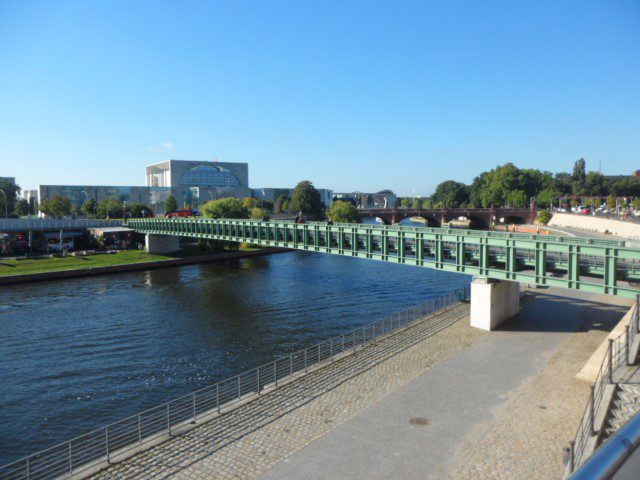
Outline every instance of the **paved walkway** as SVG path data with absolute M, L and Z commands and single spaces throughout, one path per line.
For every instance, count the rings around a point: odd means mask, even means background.
M 346 421 L 427 370 L 431 365 L 472 343 L 475 338 L 485 334 L 468 325 L 468 304 L 463 304 L 403 332 L 383 340 L 376 344 L 312 373 L 219 417 L 217 421 L 211 422 L 100 472 L 94 478 L 106 479 L 121 478 L 135 479 L 160 478 L 208 479 L 253 478 L 293 453 Z
M 101 472 L 95 478 L 263 478 L 267 479 L 508 478 L 557 478 L 561 476 L 561 450 L 573 436 L 588 394 L 588 387 L 572 378 L 627 307 L 613 306 L 608 302 L 629 303 L 622 300 L 572 293 L 573 297 L 559 297 L 571 292 L 552 289 L 523 300 L 523 311 L 499 331 L 488 334 L 469 327 L 466 304 L 315 372 L 174 439 Z
M 562 476 L 561 451 L 574 434 L 589 391 L 588 386 L 572 378 L 585 361 L 626 309 L 598 302 L 610 302 L 605 298 L 574 294 L 576 298 L 557 297 L 548 292 L 523 301 L 523 311 L 499 331 L 478 337 L 472 345 L 439 363 L 405 386 L 268 471 L 262 479 L 349 479 L 502 478 L 533 479 L 558 478 Z M 409 420 L 416 417 L 426 418 L 428 425 L 413 426 Z

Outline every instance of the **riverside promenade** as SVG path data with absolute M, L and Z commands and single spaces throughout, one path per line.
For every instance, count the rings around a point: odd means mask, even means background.
M 468 305 L 464 303 L 307 375 L 192 430 L 99 472 L 94 478 L 220 478 L 310 479 L 323 478 L 375 479 L 394 478 L 559 478 L 562 474 L 562 449 L 573 436 L 589 393 L 589 386 L 573 377 L 630 305 L 629 300 L 557 290 L 529 291 L 520 314 L 489 334 L 469 327 Z

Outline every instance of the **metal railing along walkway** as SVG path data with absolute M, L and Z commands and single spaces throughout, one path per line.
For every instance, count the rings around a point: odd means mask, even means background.
M 197 422 L 213 421 L 220 414 L 285 384 L 298 377 L 365 347 L 391 334 L 397 333 L 431 314 L 448 309 L 469 299 L 470 288 L 466 287 L 377 321 L 370 323 L 346 333 L 315 345 L 289 354 L 274 361 L 239 374 L 168 402 L 54 446 L 4 466 L 0 467 L 0 480 L 38 480 L 68 478 L 75 476 L 81 477 L 105 467 L 114 458 L 120 460 L 169 438 L 172 433 L 185 430 Z
M 602 433 L 596 425 L 596 415 L 605 399 L 605 392 L 608 386 L 616 384 L 615 375 L 618 368 L 631 365 L 635 358 L 630 358 L 632 345 L 637 342 L 640 335 L 640 294 L 636 299 L 632 316 L 630 323 L 620 335 L 613 339 L 608 339 L 608 346 L 595 381 L 591 386 L 589 398 L 575 437 L 570 446 L 567 473 L 571 473 L 578 469 L 589 457 L 592 448 L 596 447 Z
M 329 225 L 325 223 L 296 224 L 291 222 L 192 218 L 154 218 L 150 219 L 131 219 L 127 225 L 141 233 L 252 243 L 260 245 L 290 248 L 399 263 L 537 285 L 583 290 L 589 292 L 633 298 L 640 292 L 640 250 L 602 242 L 611 241 L 568 237 L 568 241 L 542 235 L 486 232 L 467 230 L 352 224 Z

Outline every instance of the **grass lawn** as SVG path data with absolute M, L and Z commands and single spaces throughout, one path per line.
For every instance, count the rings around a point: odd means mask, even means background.
M 185 246 L 181 251 L 171 254 L 149 254 L 139 250 L 131 250 L 113 254 L 102 254 L 83 257 L 73 257 L 57 258 L 6 260 L 0 259 L 0 276 L 28 274 L 55 271 L 79 269 L 127 264 L 139 263 L 188 257 L 207 254 L 208 252 L 203 251 L 194 246 Z M 255 248 L 248 248 L 243 246 L 242 251 L 255 250 Z M 221 252 L 209 252 L 213 253 L 223 253 Z

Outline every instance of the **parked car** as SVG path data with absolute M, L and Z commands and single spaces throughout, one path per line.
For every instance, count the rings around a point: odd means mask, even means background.
M 178 217 L 185 218 L 192 217 L 197 215 L 199 211 L 192 209 L 180 209 L 175 212 L 170 213 L 166 213 L 165 216 L 167 218 L 180 218 Z
M 585 214 L 591 214 L 591 209 L 586 207 L 580 210 L 580 213 Z

